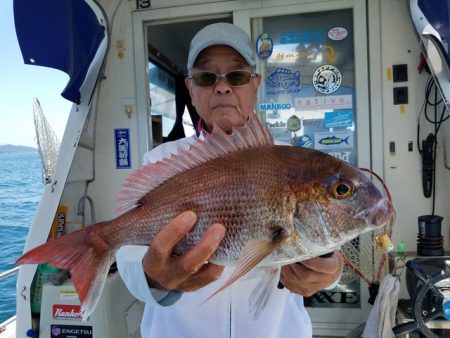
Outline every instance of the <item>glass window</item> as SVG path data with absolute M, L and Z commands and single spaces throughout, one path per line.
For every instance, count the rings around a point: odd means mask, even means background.
M 276 140 L 298 146 L 314 148 L 356 165 L 357 161 L 355 86 L 355 78 L 352 9 L 338 10 L 269 17 L 253 19 L 252 27 L 258 61 L 258 70 L 263 77 L 259 95 L 258 110 L 267 123 L 272 134 Z

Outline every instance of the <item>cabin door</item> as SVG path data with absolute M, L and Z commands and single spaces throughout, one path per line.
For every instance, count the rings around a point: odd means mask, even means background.
M 315 3 L 242 11 L 235 15 L 243 25 L 249 25 L 258 61 L 257 69 L 262 76 L 257 108 L 261 120 L 266 122 L 275 139 L 292 145 L 317 149 L 357 166 L 370 166 L 368 80 L 365 15 L 364 3 L 360 2 Z M 335 289 L 318 293 L 304 300 L 311 317 L 315 334 L 330 336 L 343 335 L 366 319 L 371 306 L 367 302 L 367 284 L 350 270 L 346 268 L 339 284 Z M 372 238 L 357 238 L 345 250 L 353 256 L 358 256 L 361 269 L 372 278 Z
M 134 12 L 136 57 L 137 105 L 143 121 L 139 125 L 140 144 L 146 144 L 148 149 L 175 136 L 195 134 L 195 115 L 189 111 L 189 99 L 180 100 L 181 87 L 177 86 L 177 79 L 186 77 L 186 63 L 190 40 L 205 25 L 219 21 L 232 22 L 251 34 L 257 56 L 257 70 L 263 77 L 257 102 L 257 114 L 268 126 L 275 139 L 297 146 L 310 147 L 323 151 L 360 167 L 371 167 L 380 172 L 377 155 L 373 155 L 374 143 L 370 141 L 379 130 L 371 130 L 370 123 L 379 117 L 370 116 L 367 38 L 367 25 L 366 2 L 356 0 L 328 1 L 267 1 L 262 2 L 256 1 L 199 3 L 203 1 L 186 1 L 192 4 L 172 8 L 165 2 L 154 1 L 155 9 Z M 334 290 L 321 292 L 305 300 L 312 320 L 315 334 L 323 336 L 343 336 L 360 323 L 366 320 L 371 307 L 367 302 L 369 296 L 366 284 L 346 269 L 341 282 Z M 360 261 L 360 266 L 372 267 L 372 238 L 367 237 L 354 241 L 352 254 Z M 145 64 L 145 74 L 139 67 Z M 147 88 L 144 93 L 142 89 L 144 84 Z M 141 147 L 142 154 L 147 148 Z

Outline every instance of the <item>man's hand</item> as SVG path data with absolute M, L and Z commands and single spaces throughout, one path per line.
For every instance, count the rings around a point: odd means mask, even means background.
M 205 263 L 218 247 L 225 234 L 225 227 L 221 224 L 214 224 L 207 229 L 199 243 L 188 252 L 181 256 L 173 256 L 172 253 L 175 246 L 192 228 L 195 224 L 197 218 L 195 213 L 191 211 L 186 211 L 176 217 L 162 229 L 152 242 L 148 250 L 143 259 L 143 266 L 150 287 L 165 290 L 169 290 L 194 291 L 202 287 L 219 278 L 224 268 L 223 266 L 219 266 L 211 263 Z
M 283 266 L 281 270 L 281 277 L 280 279 L 283 285 L 292 292 L 305 296 L 310 296 L 318 291 L 328 287 L 338 280 L 341 274 L 344 263 L 342 255 L 337 251 L 335 251 L 333 256 L 326 258 L 317 257 L 310 259 L 301 262 Z

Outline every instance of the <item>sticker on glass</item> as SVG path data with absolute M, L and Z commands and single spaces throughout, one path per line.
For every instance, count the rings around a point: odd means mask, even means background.
M 338 68 L 332 65 L 324 65 L 315 70 L 313 75 L 313 79 L 312 81 L 315 89 L 321 93 L 325 94 L 329 94 L 335 92 L 340 86 L 342 81 L 342 77 L 341 73 Z
M 332 40 L 337 41 L 345 39 L 348 35 L 348 31 L 345 28 L 341 27 L 333 27 L 335 28 L 331 28 L 328 32 L 328 37 Z
M 313 142 L 312 141 L 312 137 L 308 135 L 303 135 L 294 140 L 294 145 L 296 145 L 302 147 L 309 148 L 311 147 Z
M 268 59 L 272 54 L 273 48 L 273 42 L 272 40 L 267 33 L 261 33 L 256 42 L 256 52 L 258 56 L 259 57 L 264 60 Z
M 321 150 L 324 149 L 352 148 L 353 148 L 353 131 L 336 131 L 334 132 L 318 132 L 314 134 L 315 149 Z
M 287 121 L 287 129 L 292 132 L 293 132 L 297 131 L 301 129 L 301 120 L 295 115 L 293 115 L 289 117 Z
M 342 128 L 351 127 L 353 123 L 353 116 L 352 111 L 338 111 L 336 112 L 325 112 L 324 124 L 325 128 Z

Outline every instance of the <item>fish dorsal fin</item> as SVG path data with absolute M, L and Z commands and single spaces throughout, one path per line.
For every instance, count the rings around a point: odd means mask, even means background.
M 177 148 L 177 154 L 174 154 L 155 163 L 145 165 L 131 174 L 123 185 L 123 189 L 119 194 L 117 200 L 120 205 L 116 211 L 123 212 L 137 206 L 142 198 L 149 192 L 176 175 L 212 160 L 231 153 L 251 148 L 269 146 L 274 144 L 273 140 L 267 128 L 261 125 L 255 113 L 252 113 L 242 127 L 233 128 L 230 134 L 225 133 L 220 127 L 214 124 L 212 133 L 206 133 L 205 140 L 198 138 L 191 144 L 189 150 L 185 150 L 181 148 Z

